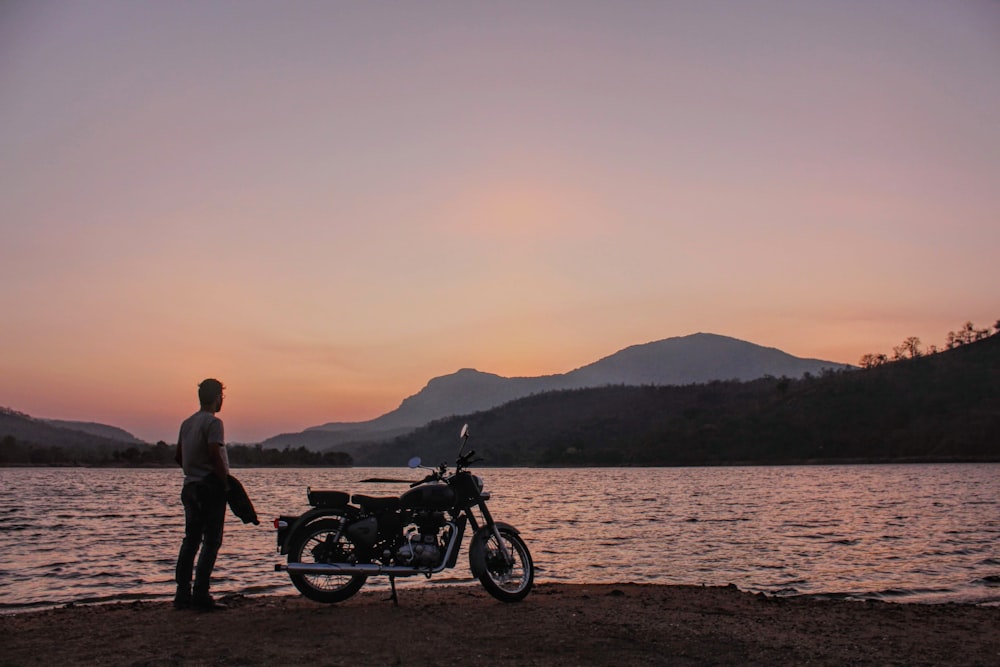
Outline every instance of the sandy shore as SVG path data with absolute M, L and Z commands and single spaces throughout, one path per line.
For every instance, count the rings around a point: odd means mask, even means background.
M 540 585 L 521 604 L 500 604 L 477 586 L 430 586 L 401 589 L 401 606 L 394 607 L 381 590 L 364 591 L 340 605 L 324 606 L 297 596 L 230 598 L 228 611 L 208 613 L 173 610 L 169 603 L 149 602 L 64 608 L 0 616 L 0 665 L 73 664 L 114 665 L 452 665 L 835 664 L 907 665 L 1000 665 L 1000 608 L 953 604 L 928 605 L 771 598 L 727 588 L 623 585 Z

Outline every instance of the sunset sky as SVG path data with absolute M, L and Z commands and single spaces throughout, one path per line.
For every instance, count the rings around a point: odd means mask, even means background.
M 983 328 L 1000 319 L 1000 2 L 898 0 L 457 2 L 53 2 L 5 1 L 0 9 L 0 405 L 40 417 L 113 423 L 148 441 L 174 440 L 180 421 L 197 408 L 196 384 L 211 375 L 227 383 L 226 439 L 245 443 L 327 422 L 368 420 L 391 410 L 433 378 L 467 367 L 509 376 L 563 373 L 634 344 L 702 331 L 728 335 L 802 356 L 856 364 L 863 353 L 887 352 L 909 335 L 938 346 L 968 319 Z

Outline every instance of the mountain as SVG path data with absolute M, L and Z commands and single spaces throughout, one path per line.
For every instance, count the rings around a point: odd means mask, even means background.
M 570 382 L 565 388 L 580 388 L 619 384 L 635 386 L 644 385 L 679 385 L 708 382 L 714 380 L 751 380 L 766 376 L 797 378 L 809 373 L 818 374 L 827 369 L 842 369 L 850 366 L 828 361 L 798 358 L 779 350 L 720 335 L 700 333 L 688 336 L 671 338 L 627 348 L 594 363 L 566 374 Z
M 90 422 L 67 421 L 63 420 L 46 419 L 42 421 L 56 427 L 73 431 L 77 431 L 124 443 L 133 444 L 139 444 L 144 442 L 125 430 L 114 426 Z
M 11 409 L 0 408 L 0 463 L 7 461 L 17 461 L 24 457 L 29 449 L 35 452 L 36 462 L 47 463 L 46 450 L 56 449 L 85 451 L 94 455 L 109 456 L 115 451 L 141 442 L 118 428 L 95 424 L 37 419 Z
M 611 386 L 554 392 L 523 398 L 486 411 L 437 421 L 389 442 L 373 443 L 353 454 L 356 465 L 400 465 L 416 454 L 430 464 L 455 460 L 461 425 L 468 422 L 473 436 L 469 444 L 488 465 L 525 466 L 653 466 L 876 462 L 1000 461 L 1000 338 L 999 334 L 949 350 L 911 359 L 903 359 L 869 369 L 834 372 L 797 379 L 766 377 L 744 382 L 726 381 L 670 386 Z
M 546 392 L 607 386 L 680 385 L 709 382 L 715 380 L 751 380 L 767 376 L 795 378 L 850 367 L 835 362 L 795 357 L 779 350 L 716 334 L 699 333 L 629 347 L 588 365 L 563 374 L 534 377 L 508 378 L 471 369 L 463 369 L 450 375 L 434 378 L 418 393 L 405 399 L 397 409 L 371 421 L 348 423 L 330 423 L 310 428 L 300 433 L 278 435 L 265 441 L 264 447 L 304 446 L 311 449 L 341 448 L 351 443 L 385 441 L 412 431 L 434 420 L 487 410 L 521 398 Z M 346 451 L 355 452 L 358 447 L 348 447 Z

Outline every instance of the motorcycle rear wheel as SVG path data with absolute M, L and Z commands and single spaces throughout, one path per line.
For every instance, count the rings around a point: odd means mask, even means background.
M 500 551 L 496 536 L 491 533 L 470 551 L 472 569 L 485 589 L 495 598 L 504 602 L 516 602 L 525 598 L 532 588 L 534 571 L 533 563 L 528 547 L 516 531 L 507 526 L 497 526 L 505 551 L 512 559 L 512 563 L 508 562 Z
M 287 559 L 288 563 L 353 563 L 356 548 L 347 535 L 342 533 L 337 537 L 340 527 L 340 521 L 335 519 L 322 519 L 305 526 L 292 541 Z M 357 593 L 366 581 L 367 576 L 361 575 L 289 574 L 293 584 L 303 595 L 312 600 L 324 603 L 334 603 L 344 601 Z

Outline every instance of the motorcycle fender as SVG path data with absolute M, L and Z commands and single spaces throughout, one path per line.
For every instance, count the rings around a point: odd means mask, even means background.
M 299 517 L 287 531 L 285 540 L 280 549 L 280 554 L 288 554 L 291 545 L 299 531 L 307 525 L 318 519 L 325 518 L 339 518 L 346 515 L 351 516 L 342 509 L 321 508 L 310 510 Z
M 469 549 L 470 568 L 474 576 L 478 578 L 485 573 L 485 547 L 486 543 L 493 533 L 491 526 L 483 526 L 476 531 L 471 541 Z M 519 535 L 519 531 L 514 527 L 508 524 L 501 522 L 495 522 L 496 528 L 508 530 Z

